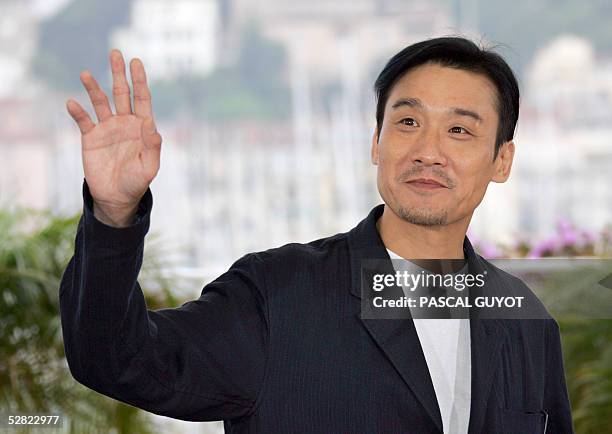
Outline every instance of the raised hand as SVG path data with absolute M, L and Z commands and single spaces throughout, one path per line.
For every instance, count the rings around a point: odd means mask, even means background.
M 110 59 L 113 82 L 112 92 L 116 113 L 112 113 L 108 98 L 95 79 L 88 71 L 81 72 L 80 78 L 91 100 L 98 122 L 94 123 L 89 115 L 78 102 L 72 99 L 67 100 L 66 106 L 69 113 L 76 122 L 81 132 L 82 156 L 85 177 L 94 201 L 94 215 L 107 224 L 120 227 L 128 225 L 136 212 L 139 202 L 160 168 L 161 135 L 157 132 L 153 117 L 150 91 L 147 84 L 144 67 L 140 59 L 132 59 L 130 66 L 134 97 L 134 103 L 132 109 L 130 89 L 126 78 L 124 58 L 119 50 L 111 50 Z

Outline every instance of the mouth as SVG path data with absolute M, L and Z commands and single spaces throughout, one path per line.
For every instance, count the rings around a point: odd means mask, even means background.
M 430 178 L 420 178 L 408 181 L 405 183 L 414 188 L 421 190 L 430 190 L 447 189 L 448 187 L 440 182 Z

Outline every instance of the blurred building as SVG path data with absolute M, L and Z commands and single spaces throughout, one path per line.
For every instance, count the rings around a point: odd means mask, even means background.
M 27 3 L 17 0 L 3 0 L 1 4 L 2 13 L 0 13 L 0 98 L 11 96 L 23 96 L 24 92 L 28 93 L 27 79 L 30 62 L 35 51 L 37 38 L 37 23 Z
M 123 49 L 127 57 L 138 56 L 145 61 L 150 80 L 175 77 L 186 72 L 201 74 L 219 66 L 219 46 L 231 47 L 230 30 L 238 35 L 251 19 L 258 21 L 268 37 L 285 46 L 290 57 L 286 72 L 292 95 L 288 120 L 252 121 L 238 120 L 214 126 L 192 113 L 159 125 L 163 138 L 161 171 L 153 183 L 154 205 L 151 232 L 158 232 L 178 254 L 177 260 L 196 281 L 205 281 L 221 272 L 242 254 L 295 241 L 307 241 L 349 229 L 380 201 L 375 182 L 376 167 L 370 163 L 370 144 L 375 122 L 372 83 L 388 57 L 413 41 L 452 32 L 452 13 L 443 7 L 423 2 L 361 0 L 299 4 L 277 0 L 191 1 L 134 0 L 130 25 L 115 34 L 111 44 Z M 586 41 L 564 38 L 539 51 L 525 80 L 514 170 L 507 184 L 492 184 L 472 222 L 471 231 L 480 238 L 507 243 L 515 240 L 518 234 L 539 239 L 554 229 L 556 218 L 569 217 L 580 227 L 598 229 L 611 220 L 610 171 L 611 66 L 608 60 L 598 57 Z M 0 127 L 0 158 L 9 162 L 0 175 L 0 198 L 67 213 L 81 208 L 82 167 L 78 130 L 64 110 L 64 95 L 41 93 L 34 99 L 6 95 L 0 102 L 3 123 Z M 17 2 L 7 2 L 17 8 L 14 17 L 24 16 L 24 45 L 36 30 Z M 15 38 L 14 34 L 2 29 L 4 37 Z M 11 67 L 0 72 L 11 78 Z M 176 62 L 168 60 L 168 55 L 183 59 Z
M 612 124 L 612 58 L 598 57 L 589 41 L 569 35 L 556 38 L 536 54 L 527 77 L 526 100 L 524 106 L 525 115 L 521 125 L 517 148 L 516 171 L 520 229 L 527 234 L 540 237 L 554 231 L 555 224 L 560 217 L 568 218 L 580 228 L 596 231 L 612 221 Z
M 450 8 L 443 2 L 425 2 L 410 0 L 314 0 L 306 2 L 294 2 L 283 0 L 225 0 L 230 3 L 234 21 L 240 25 L 252 20 L 259 22 L 266 35 L 272 39 L 281 42 L 286 48 L 293 66 L 307 69 L 313 82 L 336 77 L 341 73 L 337 63 L 348 56 L 356 75 L 368 74 L 368 68 L 381 63 L 385 57 L 417 40 L 436 34 L 454 31 Z
M 15 0 L 6 0 L 1 3 L 2 12 L 0 16 L 0 117 L 2 121 L 0 125 L 0 207 L 9 207 L 17 204 L 34 207 L 45 207 L 49 205 L 49 197 L 48 183 L 50 175 L 48 164 L 51 154 L 47 144 L 49 122 L 39 116 L 40 103 L 37 99 L 40 88 L 34 85 L 29 74 L 30 63 L 36 47 L 37 33 L 37 21 L 26 2 Z
M 116 31 L 111 38 L 110 45 L 122 50 L 126 58 L 138 57 L 142 59 L 146 66 L 149 80 L 168 80 L 188 74 L 203 75 L 213 70 L 217 64 L 219 23 L 219 9 L 217 0 L 134 0 L 131 6 L 129 26 Z

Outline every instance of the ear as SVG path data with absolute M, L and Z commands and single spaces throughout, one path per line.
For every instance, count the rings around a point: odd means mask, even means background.
M 374 131 L 372 136 L 371 151 L 371 160 L 374 165 L 378 165 L 379 152 L 378 147 L 378 128 L 376 127 L 375 126 Z
M 513 140 L 506 142 L 500 147 L 496 160 L 494 162 L 495 167 L 493 176 L 491 180 L 498 183 L 504 183 L 509 177 L 513 161 L 515 150 L 515 146 Z

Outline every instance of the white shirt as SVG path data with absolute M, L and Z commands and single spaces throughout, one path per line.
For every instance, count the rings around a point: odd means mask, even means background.
M 448 434 L 464 434 L 468 432 L 470 412 L 471 388 L 471 353 L 469 319 L 436 319 L 414 318 L 413 320 L 431 377 L 438 403 L 443 424 L 443 433 Z M 403 259 L 392 251 L 387 249 L 391 259 Z M 423 269 L 409 262 L 409 267 L 414 267 L 414 272 L 419 272 Z

